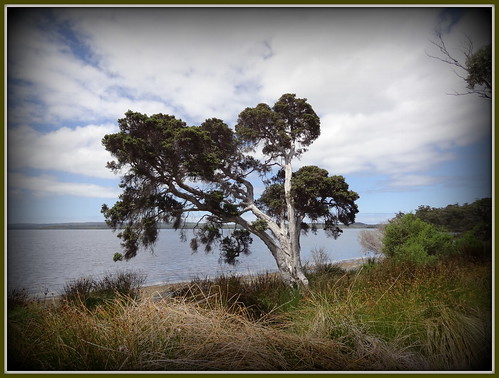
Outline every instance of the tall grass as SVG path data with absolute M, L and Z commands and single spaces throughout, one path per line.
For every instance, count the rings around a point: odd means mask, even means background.
M 115 293 L 113 298 L 86 307 L 75 301 L 62 301 L 59 306 L 48 306 L 40 302 L 20 305 L 8 311 L 8 370 L 90 370 L 225 371 L 265 371 L 322 370 L 326 371 L 381 370 L 490 370 L 491 332 L 491 265 L 455 259 L 424 267 L 407 264 L 393 264 L 388 261 L 363 269 L 345 271 L 338 268 L 310 271 L 310 289 L 301 292 L 288 290 L 274 274 L 251 277 L 222 276 L 214 280 L 197 280 L 177 289 L 174 296 L 166 296 L 162 299 Z
M 112 300 L 117 296 L 126 297 L 135 299 L 139 296 L 139 291 L 145 280 L 145 276 L 134 272 L 121 271 L 116 273 L 106 275 L 100 279 L 95 279 L 91 277 L 82 277 L 66 284 L 63 289 L 62 300 L 73 304 L 79 304 L 89 308 L 94 307 L 107 301 Z
M 367 348 L 374 358 L 373 365 L 380 369 L 392 370 L 390 366 L 401 366 L 413 370 L 461 370 L 490 368 L 491 338 L 491 284 L 490 266 L 464 263 L 456 260 L 447 259 L 435 265 L 423 267 L 412 264 L 403 264 L 387 261 L 368 270 L 344 275 L 321 286 L 319 290 L 310 293 L 298 312 L 292 314 L 294 332 L 306 336 L 318 336 L 340 341 L 352 347 L 357 353 Z

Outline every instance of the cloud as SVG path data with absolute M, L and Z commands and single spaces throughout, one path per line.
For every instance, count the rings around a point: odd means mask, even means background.
M 239 89 L 252 84 L 258 77 L 260 64 L 269 53 L 269 45 L 258 28 L 242 26 L 237 18 L 238 13 L 226 12 L 222 9 L 215 10 L 179 9 L 175 8 L 147 9 L 70 9 L 59 14 L 60 19 L 67 21 L 99 58 L 99 68 L 109 76 L 116 85 L 122 84 L 127 93 L 135 100 L 153 96 L 171 109 L 182 112 L 196 123 L 213 116 L 227 119 L 242 110 L 242 102 L 254 97 Z
M 28 190 L 32 192 L 37 196 L 70 196 L 92 198 L 116 198 L 120 195 L 116 187 L 107 187 L 94 184 L 86 183 L 63 182 L 59 181 L 54 177 L 49 175 L 31 176 L 18 173 L 11 173 L 8 178 L 9 189 L 12 195 L 20 195 L 23 191 Z
M 73 129 L 67 127 L 63 127 L 51 132 L 41 133 L 28 126 L 23 126 L 10 130 L 8 134 L 8 161 L 10 170 L 18 170 L 24 168 L 28 168 L 44 170 L 59 171 L 92 177 L 103 178 L 115 178 L 114 174 L 106 168 L 106 163 L 112 160 L 112 156 L 101 146 L 101 141 L 105 134 L 117 132 L 117 126 L 108 124 L 106 125 L 90 125 Z
M 408 174 L 404 175 L 401 175 L 394 177 L 390 184 L 392 187 L 399 188 L 410 187 L 429 186 L 434 185 L 442 181 L 442 178 L 424 175 Z
M 337 174 L 344 174 L 364 172 L 393 175 L 408 172 L 420 172 L 433 168 L 440 163 L 455 159 L 457 148 L 469 145 L 490 134 L 490 114 L 486 108 L 469 106 L 475 99 L 450 97 L 439 102 L 449 108 L 449 113 L 444 112 L 430 101 L 423 99 L 416 102 L 402 101 L 390 111 L 367 115 L 363 114 L 328 114 L 321 119 L 321 135 L 304 156 L 300 164 L 319 164 Z
M 9 52 L 12 98 L 8 119 L 17 126 L 9 131 L 9 155 L 13 169 L 25 167 L 55 170 L 108 179 L 112 174 L 103 166 L 110 158 L 100 145 L 101 136 L 116 129 L 110 124 L 129 109 L 150 114 L 160 112 L 173 114 L 189 122 L 198 123 L 209 117 L 219 117 L 232 125 L 243 108 L 265 102 L 272 104 L 284 93 L 291 92 L 307 98 L 321 118 L 322 133 L 299 164 L 321 165 L 334 174 L 372 173 L 386 175 L 394 186 L 411 183 L 415 185 L 432 184 L 426 171 L 458 157 L 458 148 L 470 145 L 490 134 L 490 107 L 479 98 L 447 96 L 465 85 L 446 65 L 427 56 L 432 33 L 439 20 L 439 8 L 262 8 L 61 8 L 50 11 L 51 17 L 34 12 L 28 22 L 17 24 Z M 448 46 L 458 46 L 464 31 L 477 41 L 477 47 L 488 38 L 470 11 L 466 11 L 454 22 Z M 54 126 L 47 132 L 36 131 L 37 123 Z M 60 125 L 87 125 L 56 130 Z

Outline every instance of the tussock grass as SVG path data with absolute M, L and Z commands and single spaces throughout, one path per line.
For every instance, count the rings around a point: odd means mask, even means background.
M 189 302 L 195 302 L 207 308 L 221 306 L 234 314 L 242 311 L 252 320 L 271 319 L 277 321 L 280 313 L 291 310 L 298 302 L 302 294 L 297 290 L 290 290 L 282 281 L 277 273 L 266 273 L 259 275 L 242 276 L 230 275 L 222 275 L 212 280 L 206 279 L 202 280 L 197 279 L 176 290 L 174 296 L 182 298 Z
M 214 280 L 197 280 L 176 290 L 175 294 L 158 300 L 152 297 L 141 297 L 114 292 L 114 297 L 90 306 L 68 300 L 49 306 L 41 302 L 26 303 L 22 301 L 8 311 L 8 369 L 90 371 L 95 370 L 156 371 L 284 371 L 453 370 L 490 370 L 491 332 L 491 267 L 484 263 L 469 263 L 458 258 L 423 267 L 409 264 L 394 264 L 389 261 L 360 268 L 355 271 L 346 271 L 330 266 L 309 272 L 310 288 L 301 292 L 287 289 L 274 274 L 251 277 L 222 276 Z
M 140 303 L 116 299 L 114 306 L 99 306 L 92 311 L 80 306 L 67 306 L 57 309 L 46 309 L 47 313 L 39 324 L 32 323 L 29 333 L 37 336 L 37 349 L 29 351 L 31 358 L 14 353 L 11 362 L 14 368 L 49 370 L 275 370 L 336 369 L 344 368 L 346 364 L 340 353 L 341 345 L 333 341 L 317 341 L 299 337 L 259 322 L 251 321 L 245 313 L 235 314 L 222 307 L 206 308 L 180 298 L 157 302 L 148 299 Z
M 91 277 L 82 277 L 66 284 L 63 289 L 62 298 L 63 301 L 84 306 L 89 308 L 94 307 L 107 301 L 113 300 L 117 296 L 135 298 L 139 296 L 139 291 L 145 280 L 145 276 L 134 272 L 121 271 L 116 273 L 106 275 L 100 279 L 95 279 Z

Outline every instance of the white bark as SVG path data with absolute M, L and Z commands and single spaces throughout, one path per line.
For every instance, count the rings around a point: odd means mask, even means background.
M 294 200 L 291 193 L 292 181 L 292 167 L 291 162 L 295 152 L 295 148 L 293 143 L 290 150 L 286 155 L 284 161 L 285 180 L 284 185 L 285 198 L 288 218 L 287 229 L 287 240 L 285 244 L 289 252 L 288 256 L 287 265 L 291 271 L 291 275 L 294 281 L 293 285 L 299 285 L 308 286 L 308 280 L 305 275 L 303 269 L 300 256 L 301 249 L 299 241 L 300 233 L 300 218 L 296 215 Z
M 286 206 L 288 221 L 281 220 L 279 225 L 273 219 L 258 208 L 254 202 L 252 184 L 245 180 L 240 180 L 248 189 L 246 201 L 246 209 L 251 211 L 258 219 L 265 221 L 270 232 L 255 229 L 251 224 L 240 218 L 238 223 L 249 230 L 261 239 L 269 249 L 273 256 L 277 264 L 279 271 L 284 282 L 291 287 L 303 286 L 308 287 L 308 280 L 305 275 L 303 269 L 300 256 L 301 249 L 299 240 L 300 234 L 300 227 L 301 218 L 296 215 L 294 201 L 292 197 L 291 189 L 292 169 L 291 162 L 295 154 L 295 149 L 293 144 L 285 156 L 284 162 L 285 178 L 284 186 Z

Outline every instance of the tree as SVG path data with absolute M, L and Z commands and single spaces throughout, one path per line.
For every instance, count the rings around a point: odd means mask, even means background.
M 220 119 L 208 119 L 199 126 L 189 126 L 172 115 L 156 114 L 151 116 L 129 111 L 118 121 L 120 129 L 118 133 L 105 135 L 103 144 L 116 160 L 108 163 L 108 168 L 122 175 L 120 187 L 124 190 L 113 208 L 103 204 L 102 210 L 108 225 L 119 232 L 124 250 L 124 260 L 136 256 L 140 246 L 152 248 L 158 236 L 158 228 L 162 222 L 171 223 L 176 230 L 181 230 L 181 237 L 186 239 L 185 220 L 190 213 L 199 213 L 201 218 L 193 233 L 190 245 L 195 252 L 202 243 L 206 252 L 210 252 L 215 244 L 219 246 L 222 260 L 230 264 L 235 264 L 241 254 L 249 254 L 252 235 L 261 239 L 274 257 L 283 281 L 290 286 L 308 285 L 300 259 L 300 231 L 316 230 L 318 221 L 322 220 L 329 235 L 337 238 L 342 231 L 337 227 L 340 222 L 347 225 L 353 223 L 357 212 L 357 193 L 351 191 L 342 176 L 330 176 L 326 170 L 313 166 L 306 166 L 292 173 L 292 160 L 302 155 L 306 148 L 320 135 L 320 120 L 306 100 L 297 98 L 294 94 L 284 94 L 272 108 L 265 103 L 241 111 L 234 131 Z M 256 198 L 252 180 L 257 178 L 261 180 L 265 188 L 260 198 Z M 238 225 L 229 230 L 223 228 L 227 224 Z
M 443 227 L 448 231 L 461 233 L 468 231 L 472 231 L 482 240 L 488 240 L 492 238 L 492 211 L 493 207 L 491 198 L 482 198 L 470 204 L 465 203 L 464 205 L 454 204 L 448 205 L 443 208 L 435 208 L 428 206 L 419 206 L 415 213 L 417 217 L 428 223 Z
M 456 92 L 455 95 L 477 94 L 479 97 L 492 99 L 492 45 L 490 44 L 483 47 L 474 52 L 473 42 L 468 38 L 465 49 L 463 52 L 465 58 L 464 62 L 455 58 L 448 50 L 441 33 L 436 31 L 436 40 L 430 42 L 440 50 L 441 56 L 435 56 L 428 54 L 431 57 L 446 63 L 459 69 L 459 71 L 454 70 L 455 74 L 466 81 L 468 92 L 462 93 Z

